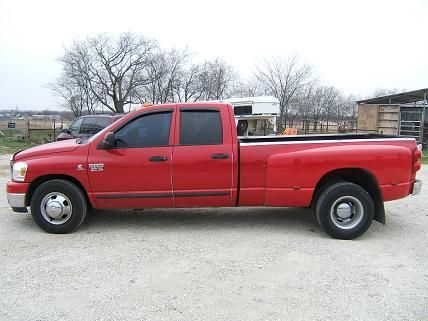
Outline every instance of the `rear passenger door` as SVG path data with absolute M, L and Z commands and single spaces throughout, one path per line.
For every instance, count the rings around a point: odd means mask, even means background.
M 228 114 L 226 109 L 222 110 L 215 108 L 180 107 L 178 113 L 172 167 L 175 207 L 195 207 L 232 206 L 232 191 L 233 159 L 232 141 Z

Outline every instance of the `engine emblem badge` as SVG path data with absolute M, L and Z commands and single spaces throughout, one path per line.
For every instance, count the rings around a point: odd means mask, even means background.
M 103 171 L 104 169 L 104 164 L 102 163 L 96 163 L 92 164 L 89 164 L 89 167 L 90 171 Z

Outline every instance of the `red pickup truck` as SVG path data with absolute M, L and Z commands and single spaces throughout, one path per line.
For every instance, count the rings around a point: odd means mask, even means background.
M 365 232 L 374 219 L 385 223 L 383 202 L 402 198 L 420 191 L 422 183 L 416 179 L 416 173 L 420 168 L 421 153 L 414 139 L 367 134 L 320 136 L 260 137 L 238 137 L 232 106 L 224 103 L 182 103 L 146 107 L 129 114 L 87 140 L 81 139 L 51 143 L 15 153 L 11 159 L 12 181 L 7 183 L 8 202 L 15 212 L 26 212 L 29 205 L 35 222 L 44 230 L 51 233 L 68 233 L 78 228 L 84 221 L 88 207 L 96 209 L 265 206 L 286 207 L 312 207 L 322 229 L 334 238 L 353 239 Z

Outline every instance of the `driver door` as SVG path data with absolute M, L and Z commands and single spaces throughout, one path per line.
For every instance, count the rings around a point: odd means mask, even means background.
M 162 207 L 173 207 L 173 200 L 171 180 L 172 138 L 171 124 L 173 119 L 173 109 L 158 109 L 154 111 L 149 111 L 131 119 L 115 131 L 115 144 L 113 149 L 97 149 L 96 143 L 92 145 L 88 158 L 88 170 L 89 178 L 95 200 L 99 208 L 139 208 Z

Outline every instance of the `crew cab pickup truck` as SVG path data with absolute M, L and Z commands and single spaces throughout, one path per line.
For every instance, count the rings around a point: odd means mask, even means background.
M 358 237 L 368 229 L 373 219 L 385 223 L 384 202 L 402 198 L 420 192 L 422 183 L 416 179 L 416 173 L 420 168 L 421 153 L 414 139 L 368 134 L 316 136 L 262 137 L 238 137 L 232 106 L 224 103 L 180 103 L 145 107 L 127 115 L 87 140 L 80 139 L 51 143 L 15 153 L 11 158 L 12 180 L 6 184 L 8 201 L 14 212 L 27 212 L 27 207 L 31 207 L 31 214 L 37 224 L 44 230 L 51 233 L 67 233 L 76 229 L 83 223 L 88 209 L 116 209 L 259 206 L 312 208 L 322 229 L 334 238 L 351 239 Z

